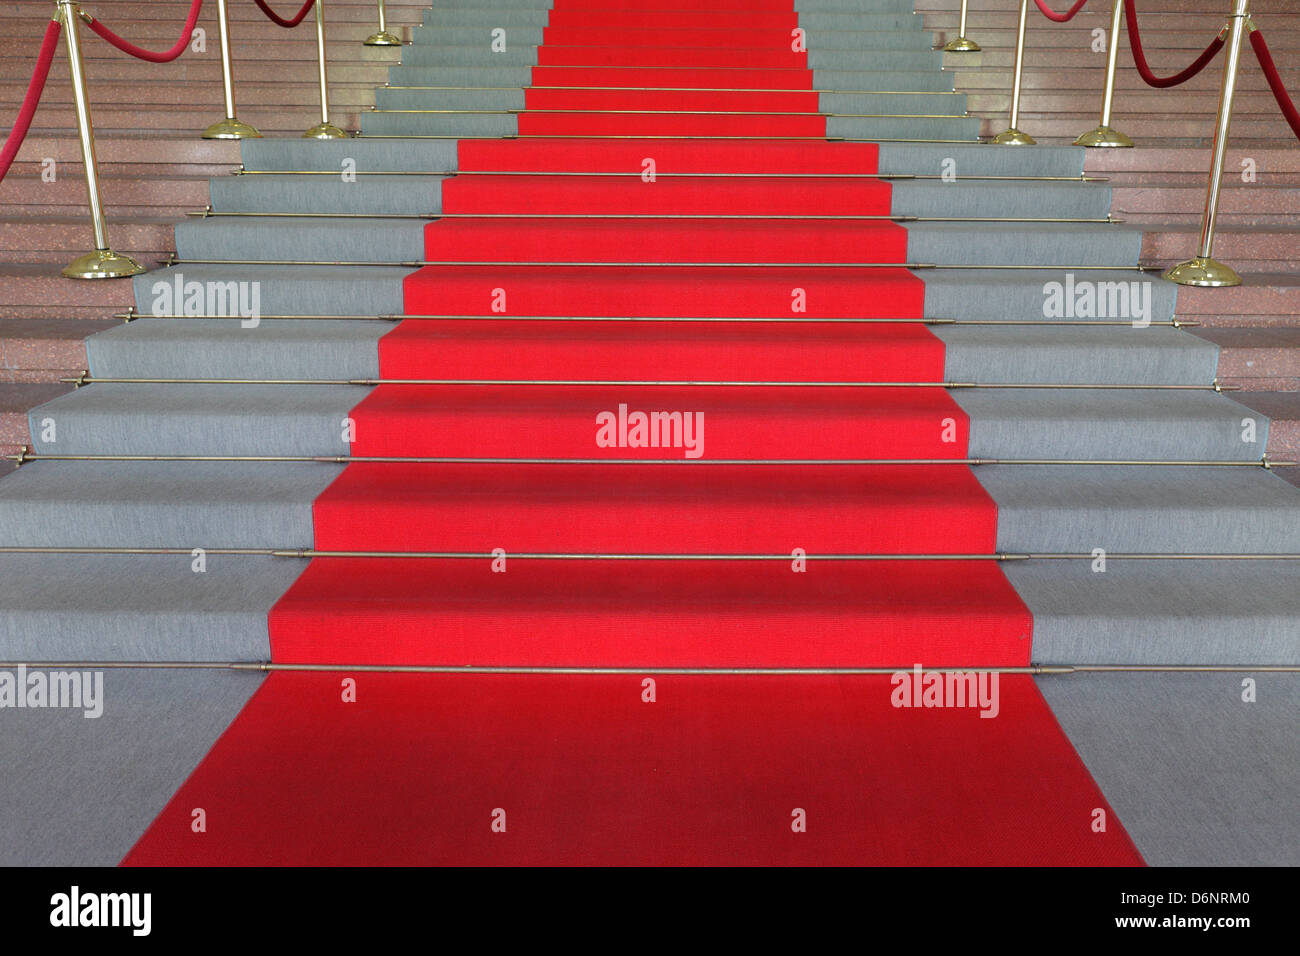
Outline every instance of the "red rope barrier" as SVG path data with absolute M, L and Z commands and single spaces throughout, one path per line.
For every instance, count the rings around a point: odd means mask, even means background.
M 1158 77 L 1150 69 L 1144 55 L 1139 32 L 1135 0 L 1128 0 L 1125 4 L 1125 15 L 1130 38 L 1130 44 L 1135 64 L 1140 75 L 1145 82 L 1152 87 L 1163 88 L 1173 87 L 1193 78 L 1214 58 L 1224 45 L 1223 35 L 1216 36 L 1200 55 L 1183 71 L 1168 77 Z
M 90 29 L 119 50 L 137 58 L 156 63 L 172 62 L 182 54 L 190 42 L 193 30 L 199 16 L 203 0 L 193 0 L 181 37 L 173 47 L 165 51 L 155 52 L 138 47 L 119 36 L 92 16 L 86 22 Z
M 51 21 L 47 26 L 30 83 L 17 117 L 0 153 L 0 182 L 4 179 L 26 136 L 45 84 L 60 35 L 61 27 L 59 21 Z
M 1056 13 L 1049 8 L 1043 0 L 1034 0 L 1042 14 L 1047 18 L 1055 22 L 1062 23 L 1072 20 L 1088 0 L 1076 0 L 1075 4 L 1066 12 L 1062 14 Z
M 292 28 L 297 26 L 314 6 L 315 0 L 307 0 L 295 16 L 289 20 L 281 17 L 268 7 L 264 0 L 253 0 L 259 8 L 270 20 L 282 27 Z
M 1300 140 L 1300 114 L 1285 87 L 1261 31 L 1253 30 L 1250 34 L 1250 42 L 1266 78 L 1271 91 L 1283 115 L 1286 119 L 1296 137 Z

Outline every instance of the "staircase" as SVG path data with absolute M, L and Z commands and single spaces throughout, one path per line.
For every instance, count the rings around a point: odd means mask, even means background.
M 979 144 L 999 102 L 961 87 L 1005 70 L 1006 15 L 991 15 L 986 52 L 953 74 L 931 43 L 952 21 L 899 0 L 718 0 L 688 12 L 605 0 L 445 0 L 426 12 L 350 141 L 270 137 L 212 154 L 206 214 L 175 223 L 175 263 L 113 287 L 141 315 L 85 339 L 89 383 L 31 409 L 31 459 L 0 482 L 0 545 L 27 550 L 0 555 L 0 659 L 229 666 L 107 670 L 109 708 L 99 722 L 32 711 L 0 727 L 0 758 L 24 759 L 36 784 L 0 783 L 3 826 L 41 834 L 63 818 L 89 819 L 77 836 L 6 847 L 8 863 L 723 863 L 1286 864 L 1299 860 L 1295 674 L 1300 655 L 1300 492 L 1259 461 L 1296 441 L 1287 401 L 1296 380 L 1284 283 L 1261 268 L 1241 291 L 1183 291 L 1138 266 L 1177 259 L 1204 149 L 1181 145 L 1099 156 L 1058 142 L 1018 149 Z M 897 704 L 892 674 L 915 666 L 999 670 L 997 714 Z M 186 283 L 231 285 L 258 303 L 246 321 L 184 306 Z M 1052 288 L 1091 282 L 1125 312 L 1053 312 Z M 1289 253 L 1225 228 L 1250 262 L 1285 271 Z M 663 442 L 637 442 L 632 412 L 661 411 Z M 1236 217 L 1274 216 L 1243 183 L 1227 206 Z M 112 775 L 118 790 L 87 818 L 88 782 Z M 293 116 L 250 107 L 241 119 L 292 133 Z M 1285 169 L 1284 139 L 1251 154 Z M 195 839 L 193 808 L 220 824 Z M 1216 390 L 1216 378 L 1251 386 L 1251 394 Z
M 86 368 L 85 337 L 115 324 L 114 315 L 132 305 L 128 282 L 75 282 L 60 278 L 58 270 L 92 244 L 65 47 L 61 43 L 28 138 L 0 191 L 0 454 L 11 454 L 28 441 L 27 410 L 67 389 L 57 382 Z M 227 174 L 240 163 L 238 142 L 200 140 L 201 130 L 224 115 L 216 4 L 208 3 L 197 24 L 205 32 L 203 53 L 192 48 L 171 64 L 150 64 L 124 55 L 83 28 L 83 47 L 110 239 L 115 247 L 153 268 L 172 251 L 174 222 L 207 204 L 209 177 Z M 297 136 L 320 116 L 315 43 L 311 18 L 296 30 L 285 30 L 268 21 L 250 1 L 230 3 L 236 95 L 240 117 L 269 136 Z M 356 130 L 360 112 L 374 104 L 374 91 L 401 54 L 396 47 L 367 47 L 360 42 L 375 31 L 377 10 L 373 0 L 334 0 L 327 5 L 330 96 L 336 124 Z M 42 0 L 21 0 L 0 10 L 0 118 L 8 123 L 25 95 L 35 53 L 54 4 Z M 164 49 L 174 43 L 190 5 L 184 0 L 100 0 L 83 7 L 129 40 L 150 49 Z M 425 3 L 397 0 L 386 5 L 390 29 L 400 35 L 418 21 Z M 46 159 L 54 161 L 55 182 L 42 179 Z
M 1296 322 L 1295 289 L 1300 242 L 1294 216 L 1300 189 L 1300 154 L 1251 50 L 1243 49 L 1215 245 L 1216 258 L 1233 265 L 1245 279 L 1245 288 L 1230 290 L 1181 290 L 1178 315 L 1204 327 L 1195 333 L 1219 346 L 1219 380 L 1258 394 L 1241 400 L 1274 420 L 1272 454 L 1294 457 L 1300 432 L 1300 329 Z M 1121 36 L 1112 126 L 1130 133 L 1139 146 L 1134 150 L 1088 150 L 1085 172 L 1109 180 L 1113 191 L 1112 215 L 1144 229 L 1143 263 L 1164 268 L 1192 256 L 1197 248 L 1222 65 L 1218 59 L 1192 80 L 1170 91 L 1149 88 L 1133 69 L 1126 27 Z M 1105 49 L 1093 49 L 1093 31 L 1110 31 L 1110 7 L 1086 7 L 1068 24 L 1053 24 L 1030 9 L 1020 127 L 1043 143 L 1066 143 L 1097 125 L 1106 67 Z M 967 94 L 968 110 L 981 119 L 981 134 L 989 137 L 1007 128 L 1017 16 L 1014 4 L 978 0 L 970 5 L 967 33 L 983 47 L 979 53 L 945 54 L 944 68 L 954 74 L 955 89 Z M 1183 68 L 1222 26 L 1227 10 L 1179 0 L 1147 0 L 1138 4 L 1147 59 L 1161 76 Z M 1265 33 L 1278 68 L 1294 88 L 1300 76 L 1300 13 L 1284 4 L 1262 2 L 1250 7 L 1257 26 Z M 916 6 L 939 46 L 957 35 L 956 4 L 921 0 Z

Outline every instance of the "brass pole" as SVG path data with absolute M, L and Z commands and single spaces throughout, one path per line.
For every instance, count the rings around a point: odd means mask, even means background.
M 1021 0 L 1020 4 L 1014 70 L 1010 122 L 1009 128 L 996 136 L 992 142 L 1005 145 L 1033 145 L 1037 142 L 1030 136 L 1022 132 L 1018 128 L 1026 28 L 1028 0 Z
M 1202 222 L 1200 246 L 1198 255 L 1173 267 L 1164 274 L 1164 278 L 1180 284 L 1204 287 L 1223 287 L 1236 286 L 1242 283 L 1241 277 L 1230 267 L 1213 259 L 1212 251 L 1218 202 L 1229 131 L 1230 119 L 1242 38 L 1247 20 L 1249 0 L 1234 0 L 1234 9 L 1229 21 L 1230 31 L 1212 152 L 1212 161 Z
M 968 0 L 962 0 L 960 8 L 960 15 L 958 36 L 947 43 L 942 49 L 946 52 L 977 52 L 981 50 L 980 46 L 974 41 L 966 38 L 966 31 Z
M 1103 102 L 1099 126 L 1093 130 L 1081 135 L 1074 141 L 1076 145 L 1087 147 L 1106 147 L 1125 148 L 1134 146 L 1133 140 L 1125 134 L 1112 128 L 1110 124 L 1111 120 L 1120 31 L 1122 27 L 1123 7 L 1124 0 L 1114 0 L 1108 52 L 1107 72 L 1105 82 Z
M 385 10 L 384 0 L 378 0 L 378 32 L 373 34 L 364 41 L 364 45 L 377 46 L 395 46 L 402 45 L 402 40 L 386 29 Z
M 58 0 L 58 7 L 65 34 L 81 150 L 87 185 L 88 200 L 94 233 L 95 251 L 79 256 L 62 270 L 62 275 L 71 278 L 90 279 L 127 277 L 144 272 L 143 266 L 131 257 L 115 253 L 109 247 L 98 175 L 93 130 L 81 52 L 79 30 L 81 10 L 75 0 Z
M 323 7 L 323 0 L 316 0 L 315 5 L 316 31 L 318 54 L 318 63 L 321 109 L 321 122 L 307 130 L 303 135 L 304 138 L 330 139 L 347 138 L 349 134 L 331 123 L 329 119 L 328 88 L 326 54 L 326 40 Z
M 225 118 L 207 128 L 201 136 L 206 139 L 228 139 L 261 138 L 262 134 L 256 128 L 237 119 L 233 87 L 232 61 L 229 34 L 227 7 L 227 0 L 217 0 L 225 111 Z

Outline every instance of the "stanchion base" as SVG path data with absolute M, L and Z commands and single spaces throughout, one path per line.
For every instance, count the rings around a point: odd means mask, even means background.
M 1242 278 L 1232 268 L 1211 258 L 1197 257 L 1178 264 L 1164 273 L 1163 278 L 1178 284 L 1202 287 L 1229 287 L 1242 285 Z
M 262 138 L 263 134 L 251 125 L 242 122 L 235 118 L 226 118 L 208 127 L 202 134 L 203 139 L 227 139 Z
M 1125 134 L 1108 126 L 1100 126 L 1081 135 L 1074 141 L 1075 145 L 1086 147 L 1131 148 L 1135 145 L 1132 139 Z
M 349 134 L 331 123 L 323 122 L 305 131 L 302 138 L 331 139 L 350 138 Z
M 399 38 L 386 30 L 372 35 L 363 41 L 365 45 L 374 46 L 400 46 L 404 42 Z
M 1014 128 L 1010 128 L 995 136 L 992 143 L 1003 145 L 1036 145 L 1037 141 L 1027 134 L 1020 131 Z
M 110 249 L 101 249 L 78 257 L 62 270 L 62 275 L 69 278 L 86 279 L 123 278 L 146 272 L 141 264 L 129 256 L 117 254 Z
M 974 41 L 964 37 L 958 37 L 951 40 L 942 48 L 944 52 L 981 52 L 981 47 Z

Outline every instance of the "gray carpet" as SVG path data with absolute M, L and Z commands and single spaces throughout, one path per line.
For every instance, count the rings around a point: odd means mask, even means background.
M 1300 722 L 1300 677 L 1292 674 L 1255 674 L 1257 702 L 1243 703 L 1243 674 L 1110 674 L 1038 678 L 1038 684 L 1050 706 L 1146 860 L 1152 866 L 1300 866 Z
M 24 770 L 0 775 L 0 866 L 116 866 L 260 685 L 261 674 L 224 671 L 108 671 L 103 675 L 104 711 L 101 717 L 87 720 L 79 711 L 48 709 L 7 710 L 0 728 L 0 766 Z

